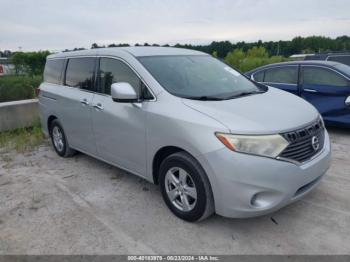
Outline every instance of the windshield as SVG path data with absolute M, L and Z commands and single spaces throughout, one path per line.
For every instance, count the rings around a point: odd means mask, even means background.
M 261 92 L 260 88 L 235 70 L 218 60 L 206 55 L 201 56 L 195 55 L 190 56 L 155 56 L 139 57 L 139 60 L 143 65 L 164 88 L 170 93 L 176 96 L 192 99 L 209 100 L 217 100 L 228 99 L 240 96 Z

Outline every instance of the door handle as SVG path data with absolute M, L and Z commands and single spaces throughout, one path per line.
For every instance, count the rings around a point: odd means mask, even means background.
M 89 103 L 86 98 L 85 99 L 81 99 L 80 102 L 85 105 L 89 105 Z
M 313 89 L 304 89 L 304 91 L 313 93 L 317 93 L 317 91 Z
M 98 103 L 94 105 L 94 109 L 95 108 L 99 110 L 103 110 L 104 109 L 101 103 Z
M 347 106 L 350 106 L 350 97 L 349 95 L 345 101 L 345 105 Z

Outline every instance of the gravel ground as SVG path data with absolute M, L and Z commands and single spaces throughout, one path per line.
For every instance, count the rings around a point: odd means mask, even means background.
M 350 130 L 330 129 L 333 157 L 332 166 L 319 187 L 303 199 L 273 214 L 257 218 L 243 219 L 231 219 L 215 216 L 200 223 L 193 224 L 184 222 L 172 215 L 164 204 L 158 187 L 143 180 L 81 153 L 67 160 L 57 156 L 50 145 L 46 144 L 31 152 L 17 154 L 13 152 L 0 155 L 0 254 L 165 254 L 338 254 L 350 254 Z

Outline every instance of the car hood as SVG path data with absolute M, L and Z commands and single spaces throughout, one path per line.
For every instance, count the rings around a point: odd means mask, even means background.
M 319 114 L 313 106 L 304 100 L 288 92 L 269 87 L 268 91 L 264 93 L 251 95 L 234 99 L 218 101 L 200 101 L 196 100 L 182 99 L 183 103 L 189 107 L 202 113 L 218 121 L 229 129 L 231 133 L 240 134 L 270 134 L 293 130 L 308 124 L 317 119 Z

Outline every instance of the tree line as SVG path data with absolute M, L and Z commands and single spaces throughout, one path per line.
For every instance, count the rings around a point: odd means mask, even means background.
M 174 47 L 186 48 L 201 51 L 210 54 L 223 60 L 229 64 L 243 72 L 245 72 L 261 65 L 277 62 L 284 61 L 292 54 L 307 53 L 314 53 L 330 51 L 345 51 L 350 50 L 350 36 L 341 36 L 333 39 L 328 37 L 318 36 L 311 36 L 309 37 L 296 37 L 289 41 L 272 41 L 264 42 L 260 40 L 255 42 L 248 43 L 243 41 L 235 43 L 228 41 L 214 41 L 207 45 L 175 44 Z M 6 54 L 19 72 L 25 72 L 30 75 L 35 75 L 42 74 L 47 56 L 51 53 L 49 51 L 29 52 L 11 52 L 7 51 L 0 53 L 0 55 Z M 111 44 L 104 46 L 100 46 L 94 42 L 90 48 L 131 46 L 127 43 Z M 159 44 L 151 44 L 147 43 L 141 44 L 136 43 L 135 46 L 160 46 Z M 76 48 L 69 50 L 63 50 L 63 52 L 68 51 L 84 50 L 86 48 Z M 171 46 L 167 44 L 162 46 Z
M 343 35 L 335 38 L 323 37 L 325 36 L 296 37 L 291 40 L 283 41 L 266 41 L 264 42 L 260 40 L 255 42 L 246 42 L 242 41 L 235 43 L 228 41 L 214 41 L 207 45 L 175 44 L 174 47 L 186 48 L 200 51 L 211 54 L 215 51 L 219 58 L 224 58 L 230 52 L 236 49 L 240 49 L 244 52 L 246 52 L 253 47 L 263 47 L 272 56 L 281 56 L 288 57 L 294 54 L 313 53 L 317 53 L 331 51 L 350 51 L 350 36 Z M 95 43 L 90 48 L 116 47 L 123 46 L 131 46 L 126 43 L 119 44 L 99 45 Z M 146 43 L 142 44 L 136 43 L 135 46 L 161 46 L 158 44 L 152 44 Z M 171 45 L 165 44 L 164 46 L 169 46 Z

